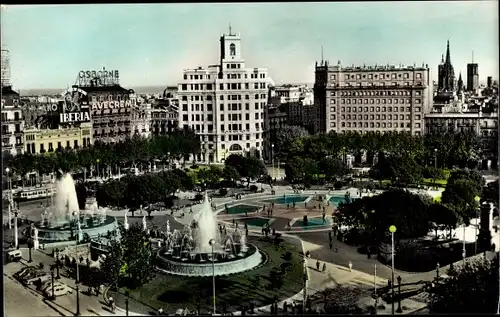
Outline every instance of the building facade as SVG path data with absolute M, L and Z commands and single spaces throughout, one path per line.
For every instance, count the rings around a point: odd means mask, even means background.
M 23 154 L 23 143 L 24 121 L 20 104 L 19 94 L 12 90 L 11 86 L 2 86 L 1 93 L 2 94 L 1 107 L 2 148 L 3 153 L 8 153 L 11 155 Z
M 479 87 L 479 81 L 478 64 L 476 63 L 470 63 L 468 64 L 467 65 L 467 91 L 473 92 L 477 90 Z
M 164 97 L 166 98 L 154 100 L 151 111 L 151 131 L 152 135 L 156 136 L 163 135 L 168 135 L 174 131 L 179 128 L 179 102 L 178 98 L 172 98 Z
M 220 39 L 220 64 L 210 66 L 205 69 L 201 67 L 183 71 L 183 81 L 178 85 L 179 109 L 179 128 L 191 128 L 200 136 L 202 151 L 196 156 L 195 161 L 212 162 L 222 163 L 229 154 L 253 155 L 262 158 L 264 134 L 264 109 L 267 104 L 270 79 L 265 68 L 246 68 L 241 49 L 241 38 L 239 34 L 233 34 L 230 30 L 229 34 L 223 34 Z
M 89 146 L 93 144 L 92 133 L 92 128 L 90 123 L 83 123 L 76 127 L 69 127 L 65 128 L 61 127 L 57 129 L 43 129 L 33 128 L 25 130 L 24 134 L 25 152 L 32 154 L 37 154 L 49 152 L 53 152 L 64 149 L 76 149 Z
M 316 112 L 316 119 L 315 132 L 326 132 L 334 131 L 338 133 L 349 131 L 355 131 L 361 133 L 372 132 L 405 131 L 417 134 L 422 134 L 424 130 L 424 114 L 431 108 L 433 95 L 432 88 L 431 73 L 428 65 L 408 67 L 383 66 L 343 67 L 340 62 L 335 66 L 330 66 L 327 61 L 316 66 L 314 93 Z
M 152 100 L 147 100 L 141 97 L 137 97 L 137 103 L 136 107 L 132 108 L 131 113 L 131 131 L 134 135 L 138 135 L 146 138 L 151 136 L 151 118 L 152 104 Z
M 9 51 L 5 49 L 1 49 L 1 64 L 0 62 L 1 68 L 1 87 L 4 87 L 11 86 L 11 74 L 10 57 L 10 53 Z

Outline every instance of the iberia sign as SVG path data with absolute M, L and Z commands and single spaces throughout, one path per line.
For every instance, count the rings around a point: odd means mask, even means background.
M 64 98 L 62 104 L 61 109 L 59 113 L 60 123 L 90 122 L 90 115 L 88 102 L 87 97 L 87 93 L 83 90 L 77 87 L 72 87 L 61 94 Z

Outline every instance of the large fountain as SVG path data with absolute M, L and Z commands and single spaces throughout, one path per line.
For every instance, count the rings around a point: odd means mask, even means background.
M 57 243 L 60 244 L 75 242 L 79 235 L 81 239 L 97 237 L 98 235 L 105 236 L 109 234 L 117 234 L 118 224 L 115 218 L 110 216 L 106 215 L 106 209 L 102 208 L 98 208 L 95 198 L 87 201 L 85 210 L 80 212 L 74 181 L 70 174 L 65 174 L 56 182 L 57 190 L 53 204 L 41 214 L 41 221 L 31 227 L 33 237 L 37 245 Z
M 195 217 L 191 225 L 183 227 L 184 229 L 171 232 L 168 225 L 164 246 L 158 253 L 159 265 L 158 269 L 166 273 L 187 276 L 200 276 L 225 275 L 237 273 L 249 270 L 261 264 L 264 258 L 262 253 L 253 244 L 247 244 L 245 232 L 235 229 L 227 229 L 219 225 L 209 201 L 206 195 L 201 210 Z

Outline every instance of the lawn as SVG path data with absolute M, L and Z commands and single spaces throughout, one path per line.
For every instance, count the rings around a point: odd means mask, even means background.
M 271 239 L 250 237 L 249 242 L 254 244 L 267 255 L 267 261 L 256 269 L 242 273 L 224 277 L 216 277 L 215 283 L 216 287 L 216 300 L 217 310 L 221 311 L 225 305 L 228 311 L 237 311 L 241 309 L 241 305 L 249 306 L 251 301 L 258 307 L 272 303 L 275 297 L 281 300 L 293 296 L 303 288 L 303 268 L 300 245 L 284 241 L 279 245 L 274 245 Z M 175 313 L 178 308 L 198 309 L 202 313 L 211 312 L 213 306 L 212 291 L 212 277 L 199 278 L 167 275 L 159 272 L 153 280 L 139 289 L 130 290 L 129 310 L 134 312 L 148 314 L 162 308 L 165 313 Z M 284 268 L 286 273 L 282 287 L 278 289 L 272 289 L 269 279 L 270 273 L 274 268 Z M 111 293 L 119 307 L 124 308 L 125 298 L 122 294 L 127 290 L 123 288 L 117 293 Z M 283 258 L 287 250 L 292 252 L 291 260 L 287 261 Z

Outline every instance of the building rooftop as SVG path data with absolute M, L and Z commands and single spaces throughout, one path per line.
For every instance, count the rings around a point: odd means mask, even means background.
M 110 92 L 125 93 L 135 93 L 133 89 L 126 89 L 122 87 L 119 85 L 113 85 L 111 86 L 91 86 L 77 87 L 88 93 Z
M 400 66 L 392 65 L 376 65 L 372 66 L 372 65 L 366 66 L 368 65 L 359 66 L 355 65 L 349 66 L 342 66 L 339 60 L 339 64 L 335 65 L 329 65 L 328 61 L 324 61 L 320 64 L 316 63 L 316 70 L 341 71 L 385 71 L 403 71 L 424 70 L 428 70 L 428 64 L 423 64 L 417 67 L 415 63 L 413 66 L 409 66 L 399 65 Z
M 8 95 L 13 96 L 11 95 L 18 96 L 19 96 L 19 93 L 13 90 L 12 87 L 13 86 L 3 86 L 5 87 L 1 87 L 1 94 L 4 95 Z

